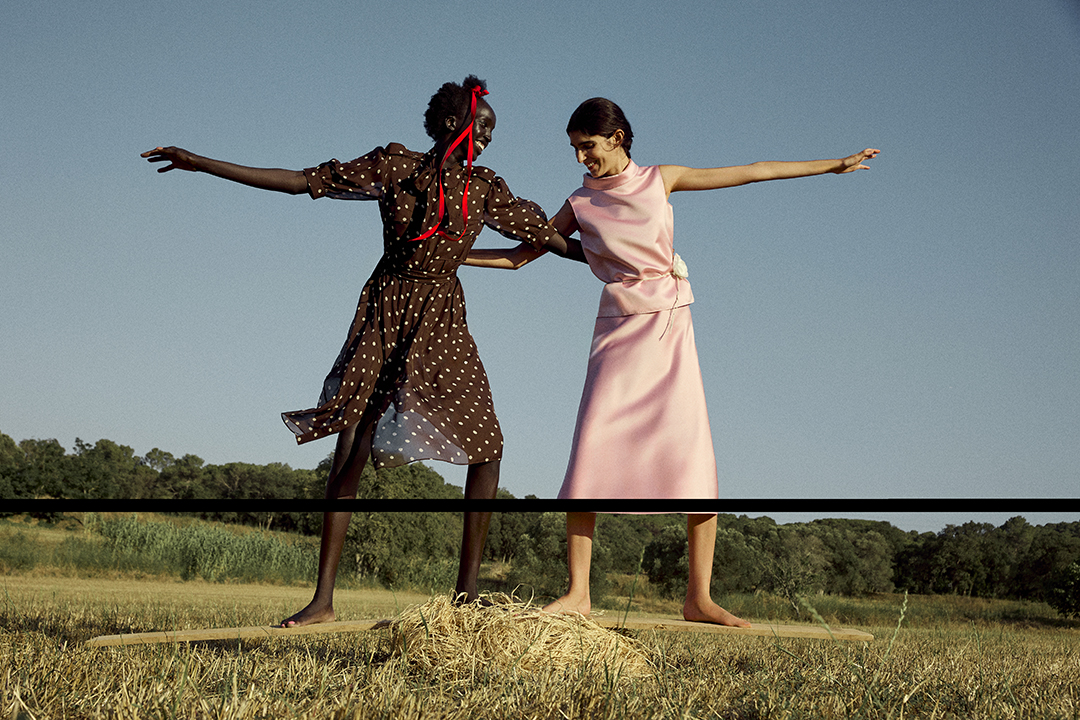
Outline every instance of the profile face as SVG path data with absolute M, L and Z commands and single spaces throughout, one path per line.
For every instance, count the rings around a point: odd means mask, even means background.
M 487 102 L 480 98 L 477 103 L 477 109 L 473 129 L 474 151 L 474 157 L 478 157 L 490 143 L 492 139 L 492 132 L 496 124 L 496 116 L 493 110 Z
M 574 149 L 577 162 L 584 164 L 591 176 L 599 178 L 619 174 L 625 169 L 628 163 L 628 157 L 621 144 L 623 134 L 621 130 L 617 130 L 610 139 L 601 135 L 588 135 L 581 131 L 574 130 L 568 133 L 571 145 Z

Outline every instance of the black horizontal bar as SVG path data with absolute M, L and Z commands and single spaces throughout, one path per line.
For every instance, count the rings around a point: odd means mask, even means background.
M 654 500 L 632 499 L 588 500 L 524 499 L 476 500 L 419 499 L 360 499 L 356 500 L 294 499 L 188 499 L 180 500 L 142 499 L 120 500 L 96 499 L 0 499 L 0 513 L 95 512 L 132 512 L 267 513 L 344 511 L 365 512 L 459 512 L 466 511 L 523 512 L 688 513 L 754 514 L 799 513 L 820 515 L 862 513 L 1004 513 L 1021 514 L 1035 512 L 1077 513 L 1080 521 L 1080 498 L 775 498 L 700 500 Z

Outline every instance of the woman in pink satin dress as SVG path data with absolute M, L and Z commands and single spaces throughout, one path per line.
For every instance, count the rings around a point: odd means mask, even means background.
M 550 222 L 565 239 L 578 232 L 583 253 L 594 274 L 604 282 L 569 463 L 559 499 L 718 499 L 718 487 L 715 460 L 689 305 L 694 302 L 685 265 L 673 250 L 673 214 L 668 199 L 672 192 L 723 188 L 770 180 L 868 169 L 864 162 L 880 152 L 871 148 L 842 159 L 792 162 L 760 162 L 743 166 L 701 169 L 670 165 L 640 167 L 629 158 L 633 133 L 620 108 L 608 99 L 594 98 L 583 102 L 572 115 L 566 130 L 578 161 L 588 168 L 581 188 L 574 192 Z M 713 603 L 709 591 L 717 526 L 715 514 L 687 514 L 690 577 L 682 615 L 688 620 L 746 627 L 750 624 Z M 590 613 L 589 574 L 596 513 L 567 513 L 570 588 L 566 594 L 544 608 L 548 611 Z M 525 244 L 510 250 L 473 250 L 466 263 L 491 267 L 517 268 L 543 253 Z

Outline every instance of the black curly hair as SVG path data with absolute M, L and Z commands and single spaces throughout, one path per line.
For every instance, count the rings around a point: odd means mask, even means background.
M 424 116 L 424 128 L 427 134 L 435 141 L 447 133 L 443 121 L 448 117 L 455 117 L 459 123 L 469 120 L 465 117 L 470 109 L 472 89 L 477 86 L 486 91 L 486 81 L 480 79 L 473 75 L 468 75 L 462 84 L 450 82 L 444 83 L 438 91 L 431 98 Z

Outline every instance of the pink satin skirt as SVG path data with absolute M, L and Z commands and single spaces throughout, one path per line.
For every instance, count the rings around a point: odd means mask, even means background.
M 631 316 L 597 318 L 567 473 L 558 497 L 562 499 L 716 499 L 718 495 L 716 464 L 689 305 L 672 310 Z

